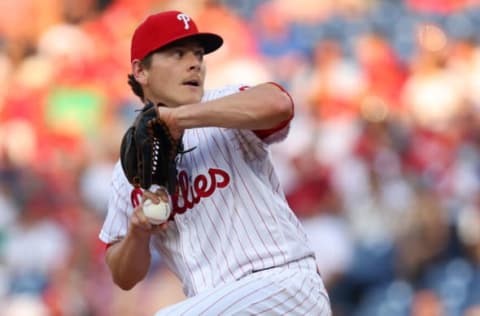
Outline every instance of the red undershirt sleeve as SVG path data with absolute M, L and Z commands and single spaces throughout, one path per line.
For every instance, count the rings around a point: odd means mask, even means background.
M 278 125 L 273 127 L 269 129 L 257 130 L 253 130 L 253 131 L 260 139 L 264 139 L 268 137 L 276 132 L 281 130 L 287 126 L 293 118 L 294 116 L 294 104 L 293 100 L 291 96 L 282 86 L 277 83 L 273 82 L 267 82 L 269 83 L 276 86 L 278 88 L 288 96 L 291 102 L 292 110 L 292 114 L 289 118 L 284 121 L 280 122 Z M 248 87 L 241 87 L 240 90 L 244 90 Z

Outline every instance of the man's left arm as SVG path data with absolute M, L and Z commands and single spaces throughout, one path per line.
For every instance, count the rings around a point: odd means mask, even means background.
M 186 129 L 200 127 L 207 127 L 211 126 L 241 129 L 248 129 L 256 131 L 263 130 L 269 130 L 277 127 L 290 120 L 293 116 L 293 103 L 291 97 L 279 85 L 272 83 L 264 83 L 233 94 L 199 104 L 190 104 L 174 108 L 158 107 L 160 117 L 167 123 L 170 128 L 179 129 L 172 132 L 179 134 Z

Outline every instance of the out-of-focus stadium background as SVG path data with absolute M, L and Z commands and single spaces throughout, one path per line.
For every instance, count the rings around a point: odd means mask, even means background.
M 330 294 L 335 316 L 480 315 L 480 0 L 245 0 L 241 1 L 81 0 L 0 0 L 0 315 L 22 316 L 152 315 L 155 310 L 184 298 L 177 280 L 166 270 L 158 256 L 146 281 L 127 293 L 113 286 L 103 260 L 104 247 L 97 238 L 106 210 L 110 171 L 118 156 L 119 140 L 140 104 L 130 91 L 125 79 L 129 71 L 129 39 L 134 27 L 149 13 L 167 9 L 183 9 L 195 18 L 202 30 L 220 33 L 227 41 L 222 49 L 208 57 L 208 88 L 230 83 L 254 84 L 269 79 L 283 84 L 296 100 L 296 114 L 288 140 L 271 148 L 288 200 L 305 225 Z

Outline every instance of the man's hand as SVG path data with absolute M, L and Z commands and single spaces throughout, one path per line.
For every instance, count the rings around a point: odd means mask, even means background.
M 150 223 L 148 219 L 145 215 L 142 208 L 143 203 L 136 207 L 131 217 L 131 224 L 130 229 L 132 233 L 142 235 L 146 237 L 149 235 L 157 233 L 168 228 L 168 221 L 159 225 L 154 225 Z M 161 201 L 168 202 L 168 196 L 166 196 L 166 193 L 161 194 L 160 192 L 165 192 L 160 190 L 158 195 L 147 190 L 143 191 L 143 201 L 147 198 L 151 200 L 155 203 L 159 203 Z
M 144 279 L 148 272 L 150 265 L 151 257 L 149 244 L 151 235 L 166 229 L 168 225 L 168 222 L 158 225 L 152 225 L 143 213 L 142 203 L 135 208 L 133 213 L 130 218 L 129 231 L 125 237 L 112 245 L 107 249 L 106 260 L 108 266 L 111 271 L 114 282 L 122 289 L 127 290 L 133 288 L 139 282 Z M 163 198 L 159 195 L 145 190 L 143 194 L 143 199 L 148 198 L 156 202 Z
M 155 108 L 157 113 L 157 117 L 159 117 L 167 126 L 173 138 L 176 140 L 180 139 L 182 137 L 184 130 L 179 126 L 178 121 L 175 116 L 175 108 L 170 108 L 166 106 L 156 106 Z

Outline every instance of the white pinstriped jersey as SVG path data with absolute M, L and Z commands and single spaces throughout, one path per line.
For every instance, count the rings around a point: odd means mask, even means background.
M 289 207 L 270 160 L 268 145 L 286 137 L 289 125 L 262 140 L 253 131 L 212 127 L 186 130 L 183 139 L 185 148 L 197 148 L 183 156 L 178 165 L 179 195 L 173 202 L 176 214 L 166 230 L 152 237 L 151 243 L 161 254 L 162 258 L 182 282 L 186 296 L 192 296 L 227 282 L 237 280 L 253 272 L 285 264 L 306 257 L 313 257 L 313 252 L 307 245 L 307 238 L 299 222 Z M 119 162 L 113 171 L 112 190 L 106 219 L 100 233 L 100 239 L 106 243 L 110 243 L 126 235 L 133 208 L 130 202 L 131 187 L 124 175 Z M 203 99 L 207 101 L 238 92 L 241 86 L 228 86 L 223 89 L 207 91 Z

